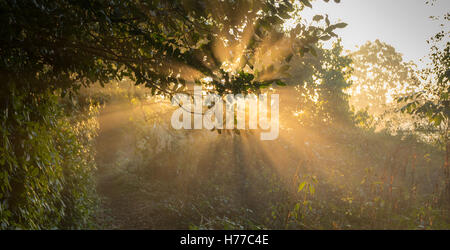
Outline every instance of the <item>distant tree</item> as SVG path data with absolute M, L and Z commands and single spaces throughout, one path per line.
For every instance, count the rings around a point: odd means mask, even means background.
M 413 69 L 414 65 L 410 62 L 404 62 L 401 54 L 396 51 L 394 47 L 378 40 L 372 42 L 368 42 L 364 45 L 360 46 L 358 50 L 350 54 L 353 61 L 352 66 L 354 69 L 352 76 L 353 84 L 350 89 L 351 97 L 350 102 L 358 111 L 367 108 L 368 113 L 379 118 L 383 113 L 395 103 L 394 100 L 397 95 L 407 93 L 412 86 L 416 84 L 417 80 Z
M 290 83 L 297 84 L 296 88 L 299 94 L 298 103 L 298 111 L 301 116 L 300 120 L 304 122 L 319 123 L 333 123 L 348 124 L 351 120 L 351 114 L 348 101 L 349 96 L 344 91 L 351 86 L 350 76 L 352 71 L 351 65 L 351 57 L 342 55 L 343 49 L 339 39 L 331 49 L 317 48 L 318 57 L 308 56 L 296 58 L 293 62 L 293 67 L 290 72 L 292 76 Z

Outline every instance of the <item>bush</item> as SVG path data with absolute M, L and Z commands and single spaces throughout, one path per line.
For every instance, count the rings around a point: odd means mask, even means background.
M 93 171 L 95 167 L 93 151 L 93 138 L 97 129 L 97 124 L 95 119 L 96 108 L 91 104 L 86 106 L 88 112 L 83 112 L 80 106 L 79 111 L 74 111 L 75 104 L 67 102 L 63 104 L 56 94 L 50 92 L 32 93 L 12 87 L 3 93 L 5 102 L 2 108 L 0 135 L 0 229 L 44 229 L 67 228 L 85 228 L 90 226 L 90 220 L 95 202 L 95 197 L 93 185 Z M 70 105 L 72 110 L 70 118 L 64 112 Z

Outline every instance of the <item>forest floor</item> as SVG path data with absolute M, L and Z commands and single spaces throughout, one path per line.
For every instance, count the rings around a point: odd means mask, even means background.
M 117 104 L 111 104 L 102 109 L 99 118 L 99 122 L 100 128 L 96 143 L 97 149 L 97 192 L 101 199 L 99 222 L 101 228 L 116 229 L 164 229 L 173 228 L 177 223 L 176 219 L 166 215 L 162 218 L 164 202 L 172 196 L 170 191 L 163 193 L 161 191 L 161 183 L 149 183 L 134 175 L 120 169 L 119 165 L 122 158 L 133 157 L 131 150 L 126 150 L 132 148 L 130 135 L 125 134 L 127 125 L 129 127 L 129 119 L 128 114 L 131 107 L 127 105 Z M 157 193 L 154 189 L 158 189 Z
M 345 131 L 334 128 L 323 129 L 319 131 L 286 131 L 280 135 L 280 140 L 262 144 L 256 136 L 241 135 L 236 137 L 223 135 L 201 137 L 200 132 L 191 131 L 190 136 L 169 136 L 169 142 L 164 139 L 165 133 L 159 134 L 157 124 L 170 120 L 160 106 L 150 106 L 157 118 L 149 122 L 132 101 L 113 101 L 102 108 L 99 117 L 99 131 L 96 141 L 97 153 L 96 158 L 98 170 L 96 175 L 97 193 L 101 201 L 97 220 L 98 228 L 111 229 L 255 229 L 263 228 L 284 229 L 387 229 L 448 228 L 448 212 L 435 204 L 433 186 L 439 179 L 439 168 L 443 154 L 429 145 L 380 133 L 372 133 L 356 129 Z M 184 146 L 168 148 L 160 145 L 171 143 Z M 147 144 L 140 147 L 139 141 L 148 137 Z M 145 121 L 134 120 L 136 116 Z
M 127 125 L 127 121 L 123 115 L 119 115 L 127 111 L 127 107 L 121 107 L 118 105 L 109 105 L 102 110 L 99 119 L 100 128 L 97 140 L 97 160 L 98 164 L 97 181 L 97 191 L 101 199 L 101 210 L 103 214 L 103 226 L 115 229 L 131 229 L 144 228 L 148 227 L 148 220 L 152 220 L 150 214 L 142 213 L 141 216 L 136 216 L 136 211 L 143 211 L 138 202 L 146 198 L 137 192 L 131 192 L 130 188 L 125 186 L 123 180 L 121 180 L 122 175 L 114 170 L 114 164 L 117 160 L 117 152 L 122 147 L 121 143 L 126 139 L 122 132 L 123 128 Z

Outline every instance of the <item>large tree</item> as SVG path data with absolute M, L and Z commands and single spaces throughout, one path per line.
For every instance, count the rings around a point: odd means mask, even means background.
M 309 0 L 295 1 L 282 0 L 209 1 L 176 0 L 116 1 L 109 0 L 81 1 L 60 0 L 54 1 L 17 1 L 1 0 L 0 5 L 0 21 L 6 25 L 0 32 L 0 50 L 1 54 L 0 71 L 4 84 L 26 85 L 32 89 L 61 88 L 65 90 L 98 81 L 103 84 L 113 79 L 130 78 L 138 84 L 144 84 L 155 92 L 166 94 L 173 93 L 188 80 L 195 80 L 210 76 L 219 93 L 230 92 L 243 92 L 267 84 L 268 80 L 278 80 L 272 73 L 283 68 L 270 65 L 279 64 L 292 53 L 310 51 L 312 46 L 320 39 L 326 39 L 340 25 L 328 25 L 324 28 L 299 25 L 288 35 L 282 32 L 281 27 L 284 19 L 290 18 L 290 13 L 297 12 L 310 5 Z M 260 65 L 251 73 L 257 77 L 234 73 L 241 72 L 247 64 L 252 70 L 257 63 L 269 65 Z
M 313 45 L 321 39 L 326 39 L 343 24 L 332 25 L 328 22 L 322 27 L 299 25 L 288 34 L 282 31 L 283 21 L 310 4 L 308 0 L 295 1 L 283 0 L 40 0 L 27 1 L 0 0 L 0 78 L 2 82 L 0 86 L 0 177 L 0 228 L 51 228 L 55 227 L 74 228 L 83 227 L 87 220 L 90 200 L 85 191 L 93 189 L 85 182 L 90 182 L 91 166 L 86 155 L 88 148 L 64 116 L 55 93 L 72 94 L 79 88 L 97 82 L 103 84 L 126 77 L 151 89 L 156 94 L 172 95 L 183 90 L 186 82 L 208 78 L 218 94 L 255 91 L 272 83 L 282 84 L 280 77 L 291 54 L 313 52 Z M 90 134 L 81 137 L 93 138 Z

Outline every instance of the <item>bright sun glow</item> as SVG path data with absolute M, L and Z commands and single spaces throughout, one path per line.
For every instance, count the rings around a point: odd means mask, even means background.
M 210 83 L 213 81 L 212 77 L 208 77 L 210 76 L 202 78 L 202 81 L 209 84 Z

